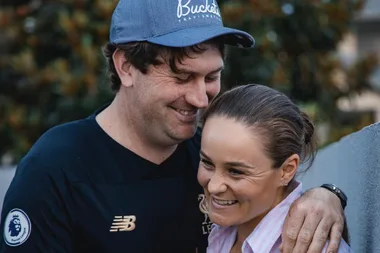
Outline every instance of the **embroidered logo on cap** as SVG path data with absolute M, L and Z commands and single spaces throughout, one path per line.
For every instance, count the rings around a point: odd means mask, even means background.
M 221 17 L 219 8 L 215 0 L 213 0 L 209 2 L 209 0 L 204 0 L 206 1 L 202 4 L 196 4 L 192 3 L 192 0 L 178 0 L 177 11 L 177 18 L 178 18 L 180 22 L 181 20 L 186 21 L 197 18 L 214 18 L 216 17 L 220 19 Z

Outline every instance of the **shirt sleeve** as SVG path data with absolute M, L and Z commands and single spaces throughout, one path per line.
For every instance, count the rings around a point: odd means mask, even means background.
M 353 251 L 351 247 L 344 241 L 346 240 L 341 239 L 340 245 L 337 252 L 340 253 L 353 253 Z M 327 253 L 327 250 L 328 242 L 327 242 L 322 252 L 325 253 Z
M 17 168 L 16 173 L 6 194 L 4 200 L 3 209 L 1 214 L 0 247 L 0 253 L 14 253 L 21 252 L 36 253 L 55 252 L 59 253 L 72 252 L 72 237 L 69 211 L 70 209 L 67 203 L 68 188 L 63 171 L 59 168 L 51 168 L 43 164 L 46 164 L 36 157 L 27 157 L 22 160 Z

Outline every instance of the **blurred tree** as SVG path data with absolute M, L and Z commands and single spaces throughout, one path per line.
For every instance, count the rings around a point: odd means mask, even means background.
M 54 125 L 87 116 L 95 109 L 109 100 L 112 96 L 107 84 L 104 61 L 100 49 L 107 42 L 110 18 L 117 0 L 5 0 L 0 2 L 0 56 L 1 81 L 0 86 L 0 157 L 14 157 L 13 163 L 23 156 L 41 134 Z M 256 48 L 252 50 L 230 49 L 223 80 L 224 88 L 251 82 L 266 84 L 283 91 L 300 103 L 310 105 L 306 108 L 315 108 L 316 117 L 334 123 L 336 112 L 335 102 L 337 98 L 359 91 L 368 86 L 367 78 L 375 63 L 375 58 L 366 58 L 347 69 L 340 63 L 335 54 L 336 45 L 350 28 L 354 15 L 363 6 L 363 0 L 300 0 L 296 1 L 270 0 L 219 0 L 225 24 L 245 30 L 251 33 L 256 39 Z
M 371 73 L 375 68 L 377 60 L 373 54 L 358 60 L 355 64 L 347 67 L 340 61 L 336 50 L 339 43 L 346 34 L 354 29 L 353 24 L 355 17 L 364 5 L 364 0 L 274 0 L 270 1 L 262 0 L 221 0 L 220 3 L 225 24 L 240 28 L 252 34 L 256 40 L 256 46 L 254 50 L 245 50 L 230 48 L 223 80 L 224 86 L 227 89 L 239 84 L 254 83 L 262 83 L 280 90 L 288 95 L 299 104 L 306 105 L 306 110 L 312 108 L 313 112 L 309 111 L 316 121 L 330 122 L 331 128 L 339 130 L 331 132 L 328 142 L 335 141 L 345 134 L 358 130 L 362 127 L 364 118 L 367 124 L 373 123 L 366 113 L 359 115 L 347 125 L 347 115 L 336 108 L 336 102 L 339 98 L 348 96 L 352 93 L 371 88 L 368 81 Z M 343 127 L 350 130 L 339 131 Z
M 43 1 L 34 0 L 32 1 L 5 1 L 0 11 L 0 23 L 2 42 L 0 65 L 1 74 L 0 95 L 0 158 L 3 154 L 8 158 L 12 155 L 15 163 L 25 153 L 43 132 L 55 125 L 87 116 L 95 109 L 109 100 L 111 94 L 108 88 L 105 72 L 105 66 L 101 53 L 101 46 L 106 43 L 108 36 L 109 23 L 116 0 L 101 0 L 91 1 L 81 0 L 51 1 L 47 0 Z

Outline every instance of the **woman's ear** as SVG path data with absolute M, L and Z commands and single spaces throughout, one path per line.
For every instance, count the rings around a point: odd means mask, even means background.
M 131 73 L 132 69 L 133 66 L 129 63 L 126 60 L 124 51 L 119 49 L 116 49 L 112 56 L 115 68 L 121 82 L 121 85 L 125 87 L 131 87 L 133 84 L 132 71 Z
M 297 169 L 299 165 L 300 159 L 299 155 L 295 154 L 294 154 L 289 157 L 288 157 L 280 168 L 282 172 L 281 180 L 281 184 L 284 186 L 288 185 L 288 184 L 294 177 L 296 173 Z

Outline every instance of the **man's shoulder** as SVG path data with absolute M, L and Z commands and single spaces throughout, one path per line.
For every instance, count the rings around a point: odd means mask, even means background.
M 25 236 L 19 235 L 18 237 L 10 235 L 2 228 L 4 232 L 4 241 L 9 245 L 13 242 L 17 242 L 16 246 L 23 251 L 28 252 L 31 248 L 40 243 L 45 245 L 47 238 L 54 240 L 48 234 L 54 233 L 58 231 L 62 235 L 62 227 L 68 226 L 68 212 L 70 203 L 72 203 L 71 196 L 71 186 L 65 170 L 73 160 L 68 154 L 74 154 L 73 145 L 69 144 L 72 139 L 78 135 L 76 132 L 82 123 L 79 121 L 56 126 L 44 133 L 17 165 L 16 171 L 14 176 L 4 198 L 4 203 L 1 215 L 1 223 L 8 227 L 12 222 L 12 217 L 15 215 L 20 218 L 20 223 L 24 232 Z M 0 243 L 0 248 L 6 247 Z
M 41 136 L 34 145 L 31 149 L 42 149 L 52 147 L 54 148 L 72 146 L 78 141 L 85 135 L 89 133 L 90 128 L 92 128 L 94 124 L 91 124 L 91 120 L 87 119 L 82 119 L 75 121 L 69 122 L 58 125 L 51 128 L 41 135 Z
M 92 127 L 90 123 L 87 119 L 83 119 L 58 125 L 45 132 L 34 144 L 27 154 L 23 158 L 18 165 L 17 170 L 23 170 L 24 168 L 28 168 L 28 170 L 45 170 L 45 172 L 54 173 L 54 170 L 59 168 L 64 169 L 70 168 L 74 164 L 81 153 L 86 152 L 88 144 L 86 141 L 91 133 L 91 129 Z

